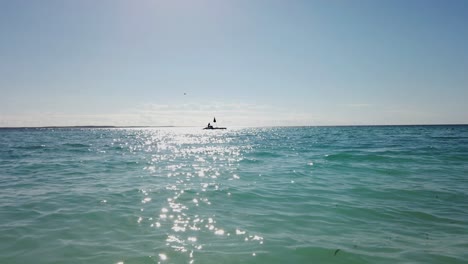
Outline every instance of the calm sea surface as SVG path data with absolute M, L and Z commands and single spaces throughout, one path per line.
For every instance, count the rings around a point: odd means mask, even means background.
M 242 128 L 223 131 L 204 131 L 199 128 L 91 129 L 0 129 L 0 263 L 228 263 L 468 263 L 468 126 L 392 126 L 388 127 L 336 127 Z

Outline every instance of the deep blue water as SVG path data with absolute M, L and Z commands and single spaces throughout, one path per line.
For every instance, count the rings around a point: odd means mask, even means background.
M 223 131 L 204 131 L 199 128 L 21 129 L 0 129 L 0 263 L 293 263 L 468 263 L 468 126 L 378 126 L 374 127 L 324 127 L 240 128 Z

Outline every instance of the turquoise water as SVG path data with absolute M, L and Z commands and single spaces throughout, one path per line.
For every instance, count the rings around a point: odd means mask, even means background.
M 71 129 L 0 129 L 0 263 L 300 263 L 468 263 L 468 126 L 390 126 L 386 127 L 332 127 L 242 128 L 223 131 L 204 131 L 199 128 Z

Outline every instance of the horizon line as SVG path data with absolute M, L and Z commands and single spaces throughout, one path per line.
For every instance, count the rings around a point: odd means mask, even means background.
M 268 127 L 373 127 L 396 126 L 468 126 L 468 123 L 441 123 L 439 124 L 359 124 L 351 125 L 353 124 L 345 125 L 283 125 L 261 126 L 231 126 L 234 127 L 240 128 L 243 127 L 261 128 Z M 17 126 L 19 127 L 14 126 L 0 127 L 0 129 L 56 129 L 79 128 L 167 128 L 190 127 L 199 127 L 197 126 L 183 126 L 165 125 L 155 126 L 147 125 L 125 126 L 103 125 L 79 125 L 75 126 Z

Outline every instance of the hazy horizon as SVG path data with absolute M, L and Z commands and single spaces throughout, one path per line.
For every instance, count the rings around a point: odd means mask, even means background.
M 41 1 L 0 1 L 0 93 L 0 127 L 89 126 L 205 126 L 215 115 L 220 126 L 291 126 L 468 124 L 468 27 L 468 6 L 465 0 L 444 2 L 430 0 L 390 1 L 221 1 L 154 1 L 92 0 L 74 1 L 45 0 Z
M 417 126 L 428 127 L 435 126 L 433 127 L 442 126 L 468 126 L 468 124 L 451 124 L 447 123 L 445 124 L 399 124 L 377 125 L 278 125 L 250 126 L 235 126 L 229 127 L 234 129 L 245 128 L 278 128 L 311 127 L 400 127 L 410 127 Z M 0 129 L 23 129 L 50 128 L 54 129 L 55 128 L 59 129 L 64 128 L 64 129 L 71 128 L 200 128 L 203 126 L 196 126 L 158 125 L 152 126 L 148 125 L 146 126 L 142 126 L 134 125 L 130 126 L 96 125 L 79 125 L 75 126 L 71 125 L 72 126 L 25 126 L 21 127 L 17 126 L 5 127 L 0 127 Z

